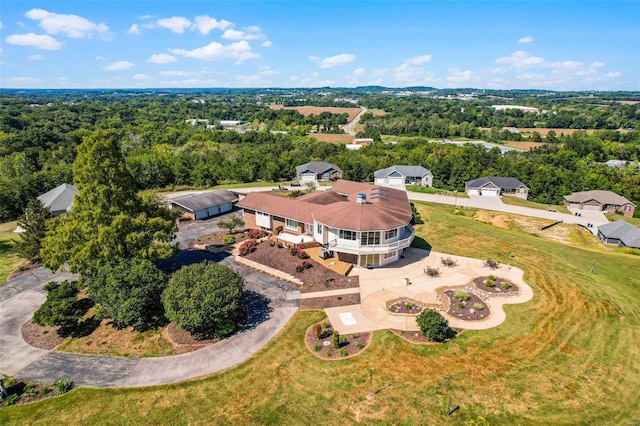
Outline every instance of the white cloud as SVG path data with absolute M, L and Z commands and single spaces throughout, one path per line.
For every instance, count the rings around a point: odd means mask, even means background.
M 583 66 L 583 63 L 578 61 L 562 61 L 564 62 L 559 62 L 549 63 L 548 66 L 555 69 L 562 70 L 574 70 Z
M 55 34 L 62 33 L 71 38 L 78 38 L 89 37 L 95 32 L 107 37 L 109 27 L 103 23 L 98 24 L 78 15 L 68 14 L 62 14 L 52 13 L 42 9 L 33 8 L 24 14 L 27 18 L 40 21 L 40 27 L 44 29 L 48 34 Z
M 381 77 L 385 75 L 389 72 L 389 69 L 387 68 L 383 68 L 385 69 L 376 69 L 372 72 L 372 76 L 377 77 Z
M 544 58 L 540 57 L 530 56 L 524 51 L 515 51 L 512 55 L 496 59 L 494 63 L 506 64 L 516 68 L 524 68 L 531 67 L 540 66 L 545 63 Z
M 132 78 L 135 80 L 144 81 L 148 81 L 153 79 L 154 78 L 150 76 L 145 74 L 139 73 L 140 74 L 135 74 Z
M 321 60 L 316 56 L 309 56 L 308 59 L 312 60 L 317 62 L 320 67 L 324 69 L 340 66 L 356 61 L 356 55 L 343 53 L 331 57 L 327 57 Z
M 224 45 L 214 42 L 202 47 L 190 50 L 182 49 L 168 49 L 172 53 L 178 55 L 207 61 L 227 59 L 235 59 L 237 63 L 239 63 L 245 60 L 259 58 L 260 54 L 253 52 L 249 43 L 243 40 L 229 45 Z
M 169 18 L 162 18 L 157 21 L 158 26 L 169 29 L 174 32 L 179 34 L 183 34 L 185 30 L 191 26 L 191 21 L 184 17 L 173 17 Z
M 358 68 L 353 71 L 353 75 L 363 75 L 365 73 L 365 69 L 363 68 Z
M 105 60 L 107 59 L 103 56 L 99 56 L 101 55 L 95 57 L 97 58 L 94 59 L 101 61 Z
M 449 73 L 445 79 L 449 85 L 462 85 L 467 84 L 472 82 L 472 78 L 473 74 L 471 70 L 461 70 L 457 68 L 449 68 L 447 73 Z
M 232 40 L 254 40 L 263 37 L 263 35 L 259 33 L 255 33 L 247 32 L 242 31 L 233 29 L 227 29 L 221 37 L 225 39 Z
M 335 86 L 336 82 L 332 80 L 322 80 L 318 82 L 319 87 L 320 86 Z
M 621 72 L 615 71 L 611 71 L 613 72 L 607 72 L 609 73 L 605 74 L 605 77 L 612 78 L 617 77 L 623 74 L 619 73 Z
M 261 46 L 266 47 L 268 47 L 272 46 L 273 43 L 269 40 L 267 40 L 262 43 L 261 42 Z
M 127 61 L 116 61 L 104 67 L 105 70 L 114 71 L 128 70 L 135 66 L 135 64 L 131 62 Z
M 319 59 L 319 57 L 311 55 L 310 56 L 309 54 L 308 59 L 314 61 L 318 61 Z
M 265 76 L 268 75 L 275 75 L 279 73 L 267 66 L 262 66 L 264 67 L 260 67 L 260 69 L 257 74 Z
M 426 55 L 422 55 L 411 58 L 404 61 L 404 63 L 412 65 L 417 65 L 429 62 L 433 58 L 428 54 L 424 54 Z
M 605 66 L 607 64 L 603 62 L 593 62 L 590 66 L 593 68 L 600 68 Z
M 212 30 L 217 29 L 224 30 L 234 25 L 231 22 L 224 20 L 219 21 L 206 15 L 201 15 L 203 16 L 198 16 L 194 19 L 195 23 L 191 26 L 192 30 L 197 30 L 201 33 L 206 35 Z
M 129 29 L 128 32 L 130 34 L 135 35 L 139 35 L 142 33 L 138 24 L 132 24 Z
M 518 40 L 518 43 L 525 44 L 532 43 L 534 40 L 535 39 L 531 36 L 525 36 L 527 37 L 523 37 Z
M 2 79 L 2 86 L 9 87 L 15 87 L 20 88 L 22 87 L 33 86 L 41 82 L 39 79 L 31 77 L 10 77 L 12 78 Z
M 531 82 L 532 81 L 537 82 L 545 79 L 546 78 L 544 74 L 538 73 L 522 73 L 524 74 L 520 74 L 516 77 L 520 80 L 523 80 Z
M 160 64 L 165 64 L 175 62 L 178 60 L 173 56 L 168 54 L 162 53 L 158 53 L 160 54 L 152 54 L 150 58 L 146 61 L 149 63 Z
M 43 59 L 42 55 L 38 54 L 34 54 L 27 57 L 30 60 L 41 60 Z
M 8 43 L 21 46 L 30 46 L 45 50 L 57 50 L 62 47 L 62 43 L 58 41 L 54 38 L 48 35 L 37 35 L 34 33 L 29 33 L 25 34 L 16 34 L 7 36 L 5 40 Z
M 175 70 L 169 70 L 160 72 L 161 77 L 162 76 L 193 76 L 199 74 L 196 72 L 179 71 Z

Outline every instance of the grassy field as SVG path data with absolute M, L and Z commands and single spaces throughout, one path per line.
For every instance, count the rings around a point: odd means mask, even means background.
M 16 249 L 15 242 L 19 239 L 19 235 L 13 232 L 16 226 L 17 222 L 8 222 L 0 225 L 0 283 L 4 283 L 11 272 L 26 261 L 18 256 Z
M 640 218 L 636 217 L 630 217 L 613 213 L 606 213 L 605 215 L 609 221 L 613 222 L 616 221 L 620 220 L 624 220 L 628 222 L 637 227 L 640 227 Z
M 475 220 L 473 209 L 454 212 L 451 206 L 416 204 L 425 224 L 417 226 L 417 233 L 437 251 L 496 260 L 523 268 L 535 295 L 533 302 L 506 307 L 507 321 L 491 330 L 466 332 L 454 340 L 443 345 L 415 346 L 386 331 L 375 332 L 372 345 L 362 355 L 346 360 L 323 362 L 307 351 L 302 340 L 306 329 L 325 314 L 313 311 L 299 312 L 276 338 L 244 364 L 218 374 L 185 383 L 137 389 L 75 389 L 68 394 L 30 405 L 0 409 L 1 424 L 194 424 L 354 424 L 463 424 L 482 415 L 493 425 L 636 424 L 640 421 L 640 329 L 638 257 L 612 251 L 553 242 L 520 229 L 516 223 L 505 229 Z M 446 413 L 449 397 L 459 409 L 449 418 Z M 369 370 L 373 368 L 373 396 L 369 398 Z
M 518 197 L 512 196 L 503 196 L 502 199 L 503 203 L 518 206 L 527 207 L 544 210 L 554 209 L 558 211 L 558 212 L 572 214 L 569 210 L 563 206 L 546 204 L 538 203 L 523 199 Z

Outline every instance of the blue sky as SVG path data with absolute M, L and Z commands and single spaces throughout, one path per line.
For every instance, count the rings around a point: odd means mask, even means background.
M 443 88 L 531 88 L 561 90 L 640 90 L 640 1 L 522 1 L 500 2 L 478 1 L 285 1 L 168 1 L 114 0 L 108 1 L 2 0 L 0 7 L 0 88 L 143 88 L 166 87 L 349 87 L 368 85 L 399 87 L 422 85 Z

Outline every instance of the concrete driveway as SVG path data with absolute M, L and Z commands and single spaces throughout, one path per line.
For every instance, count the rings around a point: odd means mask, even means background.
M 242 218 L 242 210 L 234 207 L 234 209 L 230 212 L 204 220 L 198 220 L 179 226 L 178 232 L 173 242 L 178 242 L 181 249 L 186 249 L 188 243 L 196 238 L 218 232 L 223 231 L 223 229 L 217 226 L 217 223 L 222 220 L 228 220 L 229 218 L 236 217 Z

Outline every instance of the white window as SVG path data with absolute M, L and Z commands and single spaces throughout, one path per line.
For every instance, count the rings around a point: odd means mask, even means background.
M 344 230 L 340 230 L 339 233 L 339 238 L 342 239 L 347 240 L 351 240 L 355 241 L 356 239 L 356 232 L 352 231 Z
M 391 230 L 385 231 L 385 240 L 388 240 L 397 237 L 398 233 L 398 229 L 396 228 Z
M 298 222 L 294 220 L 290 219 L 286 219 L 285 224 L 285 225 L 287 229 L 297 231 L 298 229 Z
M 396 251 L 392 251 L 392 252 L 384 254 L 383 255 L 383 259 L 387 259 L 393 257 L 395 257 L 397 253 Z
M 362 232 L 361 235 L 361 245 L 371 245 L 380 244 L 380 234 L 381 233 L 373 231 L 375 232 Z
M 321 223 L 317 223 L 317 234 L 322 234 L 323 232 L 323 225 Z

